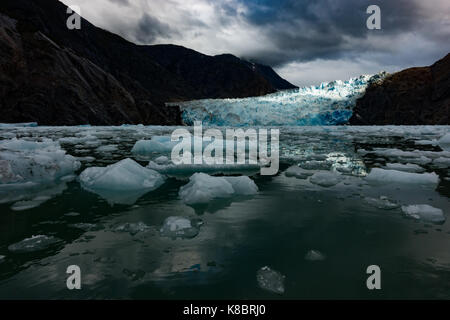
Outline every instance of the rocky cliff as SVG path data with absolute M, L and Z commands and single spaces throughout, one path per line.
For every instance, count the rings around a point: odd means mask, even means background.
M 371 84 L 367 89 L 363 97 L 357 100 L 353 113 L 349 123 L 355 125 L 446 125 L 450 124 L 450 53 L 448 55 L 431 66 L 427 67 L 420 67 L 407 69 L 393 74 L 387 77 L 382 81 Z

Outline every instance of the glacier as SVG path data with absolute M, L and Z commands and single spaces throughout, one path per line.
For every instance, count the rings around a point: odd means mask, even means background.
M 347 123 L 352 114 L 356 100 L 363 95 L 368 85 L 386 77 L 386 71 L 373 75 L 364 75 L 345 81 L 339 80 L 323 83 L 318 86 L 313 86 L 290 90 L 281 91 L 260 97 L 233 99 L 207 99 L 165 104 L 169 106 L 180 106 L 183 122 L 187 125 L 193 125 L 194 121 L 201 121 L 204 125 L 227 126 L 295 126 L 328 125 L 341 125 Z

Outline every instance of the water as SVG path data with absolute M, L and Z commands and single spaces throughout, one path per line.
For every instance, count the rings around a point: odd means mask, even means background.
M 450 299 L 450 226 L 448 220 L 440 224 L 407 218 L 400 205 L 425 204 L 442 209 L 446 218 L 450 212 L 450 170 L 441 160 L 450 158 L 449 153 L 441 150 L 435 141 L 449 131 L 449 127 L 393 127 L 280 127 L 280 173 L 272 177 L 255 174 L 251 176 L 260 190 L 257 195 L 222 199 L 200 206 L 188 206 L 181 201 L 177 192 L 187 181 L 185 177 L 171 177 L 159 188 L 144 195 L 131 204 L 111 204 L 97 195 L 82 189 L 78 181 L 61 182 L 39 206 L 19 211 L 11 209 L 17 201 L 0 204 L 0 298 L 70 298 L 219 299 L 266 299 L 359 298 L 380 299 L 405 298 Z M 77 174 L 89 166 L 104 166 L 132 156 L 130 152 L 136 140 L 170 134 L 175 128 L 130 126 L 126 127 L 66 127 L 2 128 L 0 134 L 1 139 L 21 138 L 36 141 L 44 137 L 55 140 L 65 137 L 95 136 L 91 142 L 61 143 L 62 148 L 69 154 L 81 158 L 82 165 Z M 414 183 L 369 183 L 364 179 L 372 167 L 384 167 L 388 163 L 417 163 L 428 173 L 436 172 L 440 181 L 435 185 L 421 185 Z M 293 164 L 312 170 L 330 170 L 342 173 L 339 184 L 326 187 L 311 183 L 308 178 L 287 177 L 283 172 Z M 164 222 L 170 216 L 188 217 L 198 228 L 198 233 L 192 237 L 167 237 L 159 234 Z M 284 290 L 282 294 L 265 290 L 258 286 L 257 272 L 266 266 L 284 276 Z M 71 265 L 79 265 L 82 275 L 82 289 L 69 291 L 66 286 L 66 268 Z M 41 250 L 17 251 L 8 249 L 12 245 L 34 236 L 44 235 L 52 240 L 34 245 Z M 369 291 L 366 286 L 368 265 L 378 265 L 381 269 L 381 290 Z M 324 256 L 320 259 L 305 259 L 312 249 Z M 397 156 L 388 148 L 413 152 Z M 147 161 L 136 159 L 143 166 Z

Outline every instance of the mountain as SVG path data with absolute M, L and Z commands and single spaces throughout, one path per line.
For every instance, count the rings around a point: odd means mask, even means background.
M 382 81 L 372 83 L 366 90 L 364 96 L 357 101 L 351 117 L 349 123 L 355 125 L 450 125 L 450 54 L 447 54 L 444 58 L 438 61 L 431 66 L 411 68 L 395 73 L 387 77 Z
M 231 55 L 208 56 L 183 47 L 171 45 L 141 46 L 127 41 L 119 36 L 99 28 L 82 19 L 80 30 L 70 30 L 66 27 L 67 7 L 57 0 L 1 0 L 0 8 L 0 122 L 27 122 L 34 121 L 44 125 L 73 125 L 89 123 L 95 125 L 114 125 L 126 123 L 161 124 L 181 124 L 179 109 L 166 107 L 164 103 L 206 98 L 224 98 L 257 96 L 295 87 L 281 78 L 269 67 L 250 63 Z

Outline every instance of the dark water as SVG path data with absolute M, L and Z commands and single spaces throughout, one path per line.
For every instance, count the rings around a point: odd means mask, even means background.
M 5 256 L 0 263 L 0 298 L 52 299 L 61 298 L 213 299 L 272 299 L 357 298 L 390 299 L 405 298 L 450 299 L 450 226 L 448 221 L 438 224 L 406 217 L 401 208 L 386 210 L 369 203 L 367 199 L 385 196 L 399 205 L 426 204 L 442 209 L 446 218 L 450 211 L 450 186 L 448 166 L 433 164 L 433 159 L 450 157 L 435 144 L 414 144 L 418 140 L 433 141 L 449 131 L 449 127 L 380 127 L 353 129 L 343 127 L 317 128 L 280 128 L 281 165 L 279 175 L 272 177 L 251 175 L 260 190 L 256 196 L 215 200 L 205 206 L 188 206 L 177 196 L 180 188 L 187 180 L 170 178 L 158 189 L 146 194 L 130 205 L 111 205 L 96 194 L 83 190 L 77 179 L 64 184 L 64 189 L 39 206 L 23 211 L 12 210 L 13 201 L 0 204 L 0 256 Z M 111 152 L 97 152 L 99 144 L 91 145 L 61 143 L 62 148 L 74 156 L 94 156 L 93 162 L 82 161 L 80 172 L 87 166 L 104 166 L 130 156 L 130 151 L 136 140 L 170 133 L 172 128 L 149 127 L 113 128 L 39 128 L 2 129 L 1 135 L 4 139 L 16 136 L 22 139 L 36 140 L 45 137 L 55 140 L 62 137 L 91 134 L 97 137 L 100 145 L 114 144 L 119 148 Z M 432 161 L 421 166 L 427 171 L 439 174 L 439 184 L 431 186 L 408 183 L 367 183 L 364 177 L 371 168 L 391 163 L 411 163 L 418 159 L 357 153 L 357 149 L 374 150 L 376 148 L 425 152 Z M 310 169 L 335 169 L 345 172 L 345 181 L 333 187 L 322 187 L 305 180 L 285 176 L 283 172 L 295 163 Z M 179 216 L 202 219 L 203 223 L 197 236 L 191 239 L 174 239 L 160 236 L 159 229 L 168 216 Z M 257 285 L 256 272 L 266 265 L 285 276 L 285 292 L 281 295 L 263 290 Z M 45 248 L 26 253 L 12 251 L 7 247 L 33 235 L 52 236 L 61 240 Z M 371 291 L 366 288 L 366 267 L 377 264 L 381 269 L 381 290 Z M 69 265 L 79 265 L 82 275 L 82 290 L 68 290 L 66 269 Z M 117 226 L 140 222 L 150 227 L 140 232 L 119 232 Z M 321 261 L 307 261 L 304 256 L 312 249 L 322 252 L 327 259 Z

